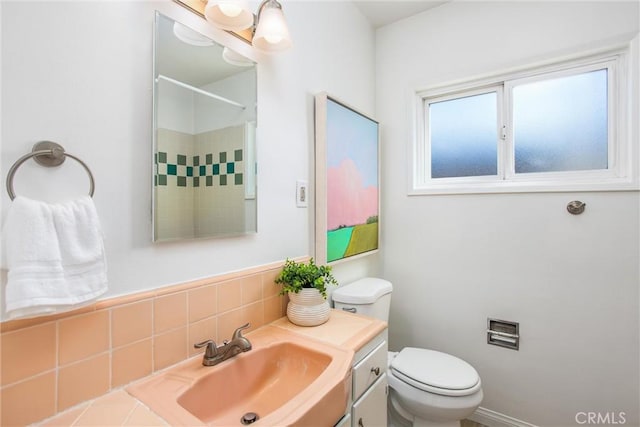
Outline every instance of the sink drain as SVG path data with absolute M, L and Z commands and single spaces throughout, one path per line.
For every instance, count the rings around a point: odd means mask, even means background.
M 242 416 L 240 422 L 244 425 L 252 424 L 258 420 L 258 416 L 256 413 L 252 412 L 248 412 Z

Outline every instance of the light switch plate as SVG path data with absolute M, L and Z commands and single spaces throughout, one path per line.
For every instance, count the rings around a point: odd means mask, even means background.
M 308 201 L 309 195 L 308 186 L 308 182 L 304 180 L 296 180 L 296 206 L 300 208 L 304 208 L 308 207 Z

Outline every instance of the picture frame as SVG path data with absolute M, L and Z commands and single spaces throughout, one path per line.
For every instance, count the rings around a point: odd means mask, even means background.
M 315 96 L 315 256 L 317 264 L 330 264 L 372 254 L 379 250 L 380 178 L 380 161 L 379 122 L 323 91 Z

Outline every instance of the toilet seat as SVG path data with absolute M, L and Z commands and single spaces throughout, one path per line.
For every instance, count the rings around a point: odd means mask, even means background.
M 424 391 L 445 396 L 465 396 L 477 392 L 481 387 L 481 382 L 478 373 L 470 364 L 452 355 L 432 350 L 408 347 L 400 351 L 393 359 L 390 365 L 393 375 L 400 380 L 412 386 Z

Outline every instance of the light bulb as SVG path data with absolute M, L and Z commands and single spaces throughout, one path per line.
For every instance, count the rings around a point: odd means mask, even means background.
M 252 27 L 254 18 L 249 8 L 246 0 L 208 0 L 204 13 L 206 19 L 217 27 L 229 31 L 237 31 L 246 29 Z
M 237 4 L 220 3 L 218 6 L 221 12 L 225 15 L 229 17 L 236 17 L 242 13 L 242 7 Z
M 276 0 L 272 0 L 264 4 L 266 5 L 261 9 L 257 20 L 257 24 L 252 44 L 258 49 L 267 52 L 281 51 L 291 47 L 291 41 L 287 27 L 281 7 Z

